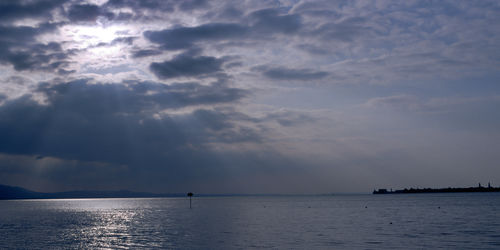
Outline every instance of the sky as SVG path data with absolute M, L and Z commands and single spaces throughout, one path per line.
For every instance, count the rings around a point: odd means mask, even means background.
M 500 31 L 500 2 L 495 0 L 410 1 L 326 0 L 301 1 L 109 0 L 1 0 L 0 5 L 0 183 L 48 192 L 74 190 L 127 190 L 163 193 L 190 191 L 196 193 L 318 193 L 369 192 L 376 188 L 434 187 L 470 187 L 482 183 L 500 187 Z

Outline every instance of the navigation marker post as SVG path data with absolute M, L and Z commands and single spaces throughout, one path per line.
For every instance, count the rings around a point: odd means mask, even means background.
M 194 195 L 192 194 L 194 193 L 191 192 L 187 193 L 188 198 L 189 196 L 190 206 L 190 210 L 192 208 L 191 203 L 191 197 Z

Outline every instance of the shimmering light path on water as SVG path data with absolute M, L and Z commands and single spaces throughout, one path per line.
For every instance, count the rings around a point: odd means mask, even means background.
M 341 249 L 376 248 L 452 248 L 489 249 L 500 248 L 500 194 L 474 194 L 363 195 L 313 196 L 287 197 L 235 197 L 193 198 L 193 209 L 189 209 L 188 198 L 47 200 L 22 200 L 0 201 L 0 248 L 180 248 L 313 248 L 337 248 Z

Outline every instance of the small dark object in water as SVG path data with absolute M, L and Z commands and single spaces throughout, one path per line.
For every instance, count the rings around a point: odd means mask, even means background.
M 190 204 L 190 210 L 192 208 L 191 203 L 191 197 L 194 195 L 192 194 L 194 193 L 191 192 L 187 193 L 188 198 L 189 196 Z

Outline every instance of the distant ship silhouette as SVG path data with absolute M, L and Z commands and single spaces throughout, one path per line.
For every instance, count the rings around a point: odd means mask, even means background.
M 489 182 L 487 187 L 483 187 L 480 183 L 477 187 L 459 188 L 454 188 L 450 187 L 446 188 L 440 188 L 436 189 L 432 188 L 424 188 L 422 189 L 418 188 L 414 188 L 406 189 L 408 188 L 393 191 L 391 188 L 391 190 L 383 189 L 374 190 L 372 194 L 394 194 L 417 193 L 447 193 L 470 192 L 500 192 L 500 187 L 492 187 Z

